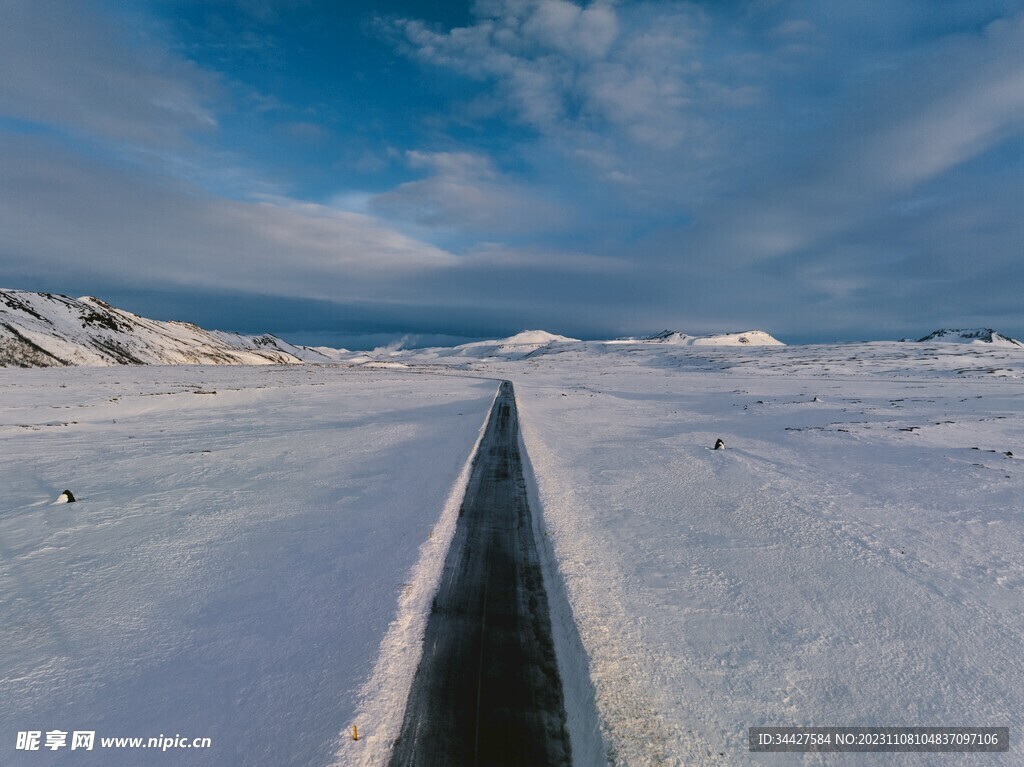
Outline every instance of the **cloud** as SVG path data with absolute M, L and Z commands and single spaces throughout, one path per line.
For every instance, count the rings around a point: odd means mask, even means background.
M 70 286 L 79 281 L 176 289 L 203 289 L 313 298 L 359 297 L 366 291 L 403 293 L 403 282 L 428 271 L 456 266 L 457 258 L 441 248 L 401 233 L 375 215 L 291 198 L 249 169 L 239 153 L 194 140 L 198 134 L 216 139 L 219 109 L 234 108 L 221 85 L 222 77 L 172 53 L 159 25 L 142 17 L 105 16 L 100 5 L 14 0 L 6 5 L 0 35 L 0 115 L 21 125 L 14 131 L 0 132 L 0 270 L 16 283 L 62 274 Z M 298 142 L 325 141 L 326 129 L 311 122 L 279 123 L 277 129 Z M 269 19 L 295 2 L 242 2 L 255 18 Z
M 181 144 L 190 132 L 212 130 L 218 121 L 208 105 L 219 89 L 218 78 L 142 36 L 129 40 L 98 5 L 54 0 L 11 0 L 4 4 L 0 39 L 0 114 L 28 122 L 42 124 L 75 134 L 145 145 L 167 146 Z
M 604 256 L 581 252 L 548 250 L 532 248 L 515 249 L 492 243 L 485 243 L 475 247 L 463 256 L 462 261 L 466 268 L 525 269 L 543 272 L 602 274 L 620 274 L 630 271 L 632 264 L 628 259 L 611 256 Z
M 571 198 L 579 212 L 557 249 L 534 243 L 535 259 L 495 241 L 479 247 L 494 268 L 534 269 L 582 249 L 629 265 L 612 279 L 644 309 L 609 301 L 604 285 L 574 292 L 590 306 L 601 295 L 603 318 L 665 322 L 684 314 L 710 331 L 741 320 L 805 337 L 813 331 L 845 333 L 854 324 L 876 331 L 951 312 L 977 314 L 970 306 L 1006 307 L 1021 284 L 992 276 L 1019 274 L 1020 218 L 1001 201 L 1018 199 L 1024 190 L 1011 171 L 996 185 L 991 176 L 1000 165 L 1010 168 L 1024 138 L 1024 41 L 1019 5 L 993 0 L 973 4 L 910 2 L 903 4 L 826 2 L 589 4 L 532 0 L 494 0 L 477 4 L 472 24 L 444 31 L 410 20 L 397 23 L 412 56 L 424 64 L 475 78 L 485 90 L 476 103 L 499 103 L 499 115 L 534 131 L 502 134 L 512 146 L 492 145 L 494 156 L 511 156 L 531 169 L 517 176 L 523 195 Z M 490 185 L 507 186 L 487 155 L 475 150 L 472 168 L 428 167 L 435 174 L 406 190 L 444 207 L 449 225 L 458 226 L 460 205 L 435 201 L 465 199 L 467 209 L 489 195 L 477 191 Z M 578 42 L 584 13 L 599 9 L 608 22 L 593 45 Z M 483 239 L 504 233 L 488 217 L 461 216 Z M 460 196 L 441 181 L 472 178 Z M 586 262 L 591 275 L 603 274 L 597 263 Z M 974 278 L 963 275 L 968 252 Z
M 509 112 L 519 121 L 546 134 L 611 126 L 620 128 L 631 141 L 664 149 L 674 147 L 692 132 L 689 123 L 700 102 L 718 102 L 724 90 L 701 71 L 698 42 L 709 32 L 706 17 L 696 6 L 682 3 L 647 4 L 632 10 L 606 2 L 595 2 L 585 6 L 566 0 L 491 0 L 475 4 L 475 24 L 441 33 L 416 20 L 403 19 L 395 24 L 418 60 L 496 84 Z
M 674 1 L 627 3 L 526 0 L 492 0 L 475 4 L 472 24 L 443 31 L 413 18 L 393 22 L 392 29 L 401 37 L 403 50 L 426 67 L 455 73 L 478 83 L 480 91 L 452 118 L 475 125 L 482 131 L 496 131 L 511 143 L 490 142 L 493 153 L 531 167 L 531 179 L 548 189 L 560 189 L 563 200 L 584 197 L 593 208 L 586 218 L 606 231 L 606 222 L 633 216 L 634 227 L 688 219 L 690 206 L 717 194 L 732 193 L 732 184 L 749 173 L 748 159 L 768 143 L 759 112 L 772 97 L 773 81 L 784 68 L 808 57 L 788 50 L 796 44 L 821 38 L 810 21 L 791 25 L 782 35 L 771 32 L 790 17 L 783 4 L 717 4 Z M 769 16 L 762 30 L 753 32 L 745 26 L 748 16 Z
M 598 59 L 607 54 L 619 32 L 617 15 L 610 4 L 600 2 L 584 8 L 566 0 L 541 0 L 523 20 L 522 35 L 528 39 L 534 39 L 547 48 L 584 61 Z M 501 12 L 500 4 L 494 3 L 496 11 Z
M 374 318 L 361 332 L 498 335 L 535 325 L 577 336 L 636 333 L 671 327 L 695 332 L 761 325 L 788 338 L 889 328 L 901 336 L 962 315 L 1019 334 L 1024 181 L 1024 34 L 1019 2 L 781 0 L 687 1 L 477 0 L 469 22 L 449 30 L 410 18 L 386 22 L 405 53 L 428 73 L 414 99 L 400 87 L 382 94 L 386 76 L 353 77 L 340 97 L 336 83 L 308 76 L 311 57 L 334 41 L 302 39 L 307 56 L 293 57 L 288 46 L 312 25 L 294 0 L 220 0 L 215 12 L 164 26 L 146 11 L 173 14 L 175 6 L 10 1 L 0 42 L 0 272 L 14 287 L 57 276 L 71 289 L 77 284 L 238 296 L 253 313 L 268 295 L 282 303 L 275 322 L 318 300 L 335 308 L 320 310 L 321 329 Z M 377 73 L 379 48 L 352 46 L 355 70 Z
M 1024 128 L 1024 60 L 1019 53 L 1024 47 L 1024 14 L 1013 19 L 994 22 L 979 36 L 953 39 L 933 56 L 929 56 L 905 81 L 899 93 L 885 94 L 905 115 L 869 138 L 860 152 L 864 170 L 882 184 L 901 187 L 917 184 L 982 153 L 994 145 Z M 958 66 L 950 70 L 949 61 L 958 61 Z
M 376 196 L 370 202 L 370 209 L 384 215 L 409 220 L 421 226 L 495 235 L 526 233 L 534 236 L 571 229 L 578 220 L 577 214 L 568 206 L 544 196 L 543 191 L 502 174 L 486 156 L 469 152 L 435 152 L 411 151 L 405 156 L 410 167 L 430 174 L 424 178 L 400 184 L 388 192 Z
M 895 200 L 912 196 L 919 187 L 934 181 L 1024 132 L 1024 61 L 1018 53 L 1024 48 L 1024 16 L 991 24 L 981 34 L 948 38 L 907 63 L 897 77 L 888 72 L 859 87 L 851 100 L 857 107 L 838 112 L 830 125 L 811 142 L 811 153 L 788 170 L 789 177 L 765 176 L 744 195 L 706 207 L 690 243 L 705 252 L 714 252 L 738 265 L 799 254 L 824 245 L 832 238 L 854 230 L 866 231 L 885 224 Z M 948 62 L 959 62 L 952 70 Z
M 8 274 L 33 276 L 65 274 L 69 282 L 87 277 L 117 284 L 195 287 L 313 298 L 358 297 L 383 285 L 393 285 L 399 294 L 403 282 L 433 270 L 444 270 L 458 264 L 456 257 L 439 248 L 403 235 L 373 216 L 277 197 L 256 201 L 221 199 L 174 179 L 147 176 L 69 154 L 44 138 L 0 137 L 0 247 Z

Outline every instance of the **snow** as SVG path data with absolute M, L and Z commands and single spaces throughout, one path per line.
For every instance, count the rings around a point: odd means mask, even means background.
M 386 764 L 393 743 L 400 734 L 406 701 L 419 663 L 423 638 L 433 598 L 441 578 L 445 559 L 455 532 L 461 504 L 467 488 L 473 460 L 486 429 L 486 418 L 480 426 L 475 444 L 447 498 L 443 512 L 420 549 L 420 556 L 403 589 L 399 602 L 398 615 L 392 622 L 382 642 L 372 673 L 360 689 L 358 710 L 352 719 L 352 726 L 362 726 L 362 735 L 358 742 L 348 736 L 349 728 L 342 733 L 335 764 L 363 767 Z
M 930 765 L 936 757 L 910 754 L 772 755 L 747 752 L 746 728 L 758 725 L 991 725 L 1019 733 L 1024 722 L 1024 354 L 1007 344 L 886 342 L 801 346 L 578 341 L 531 334 L 453 348 L 350 354 L 342 366 L 0 370 L 3 509 L 0 513 L 0 720 L 3 732 L 61 727 L 130 735 L 176 732 L 214 738 L 215 749 L 183 763 L 326 764 L 383 765 L 419 655 L 418 640 L 451 533 L 473 450 L 500 377 L 515 383 L 531 494 L 578 766 L 590 767 L 603 747 L 615 764 Z M 1009 754 L 944 754 L 943 765 L 1024 764 L 1023 745 L 1013 736 Z M 89 764 L 138 763 L 137 754 L 111 751 Z M 51 505 L 66 486 L 79 502 Z
M 0 488 L 0 702 L 1 762 L 5 765 L 51 763 L 39 754 L 14 751 L 16 731 L 94 729 L 98 736 L 181 736 L 213 738 L 213 749 L 147 759 L 135 749 L 77 752 L 66 760 L 82 765 L 205 764 L 323 765 L 332 762 L 341 730 L 352 722 L 392 621 L 414 627 L 423 604 L 405 605 L 403 594 L 432 592 L 417 566 L 446 545 L 428 536 L 461 492 L 458 486 L 496 391 L 495 382 L 332 367 L 155 367 L 0 370 Z M 398 632 L 391 649 L 414 659 L 416 637 Z M 398 698 L 391 707 L 404 707 L 401 673 L 388 681 Z M 72 505 L 51 505 L 66 487 L 78 498 Z M 360 730 L 372 739 L 377 723 L 360 719 Z
M 1024 708 L 1024 468 L 1024 357 L 1014 350 L 953 345 L 935 346 L 893 343 L 720 349 L 653 344 L 579 345 L 524 360 L 486 358 L 463 370 L 512 378 L 517 389 L 525 445 L 535 474 L 543 521 L 586 656 L 571 661 L 589 668 L 604 740 L 615 764 L 779 764 L 779 756 L 746 751 L 746 728 L 757 725 L 991 725 L 1020 730 Z M 928 765 L 935 756 L 907 754 L 786 755 L 785 764 Z M 985 764 L 1016 765 L 1024 762 L 1022 744 L 1014 740 L 1010 754 L 987 754 Z M 978 756 L 946 753 L 942 764 L 975 764 Z M 586 706 L 585 689 L 571 701 L 570 706 Z M 728 449 L 711 450 L 720 436 Z

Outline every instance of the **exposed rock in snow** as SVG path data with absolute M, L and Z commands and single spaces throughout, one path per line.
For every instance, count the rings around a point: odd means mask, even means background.
M 1008 336 L 1003 335 L 989 328 L 977 328 L 975 329 L 939 329 L 917 340 L 921 342 L 960 343 L 992 344 L 997 346 L 1016 347 L 1024 348 L 1024 343 Z

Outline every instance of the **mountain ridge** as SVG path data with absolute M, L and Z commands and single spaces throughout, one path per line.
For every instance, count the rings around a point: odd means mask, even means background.
M 92 295 L 76 299 L 63 295 L 0 288 L 0 367 L 54 367 L 80 365 L 154 364 L 296 364 L 308 361 L 332 361 L 329 357 L 306 347 L 295 346 L 269 334 L 253 336 L 205 329 L 188 322 L 152 320 L 118 308 Z
M 467 358 L 521 358 L 633 344 L 698 347 L 782 347 L 787 345 L 762 330 L 702 335 L 691 335 L 669 328 L 655 335 L 602 341 L 584 341 L 540 330 L 524 330 L 506 338 L 419 350 L 377 350 L 358 354 L 342 349 L 293 345 L 271 334 L 250 335 L 207 329 L 186 321 L 149 319 L 116 307 L 93 295 L 75 299 L 65 295 L 0 288 L 0 367 L 52 367 L 82 365 L 157 364 L 180 365 L 340 363 L 357 364 L 395 362 L 408 357 Z M 988 328 L 958 329 L 942 328 L 916 340 L 920 343 L 970 344 L 1024 349 L 1022 342 Z
M 763 330 L 752 330 L 737 332 L 702 335 L 693 336 L 682 332 L 667 329 L 654 335 L 641 339 L 648 342 L 690 346 L 784 346 L 786 345 Z
M 963 343 L 992 344 L 998 346 L 1012 346 L 1024 348 L 1024 343 L 1016 339 L 997 332 L 990 328 L 973 328 L 965 329 L 941 328 L 917 340 L 918 343 L 934 342 L 943 343 Z

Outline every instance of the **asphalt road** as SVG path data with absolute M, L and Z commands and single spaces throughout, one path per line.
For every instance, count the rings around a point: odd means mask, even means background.
M 548 607 L 525 488 L 518 442 L 518 419 L 511 382 L 503 382 L 473 467 L 440 585 L 425 632 L 424 650 L 407 704 L 401 733 L 393 750 L 390 766 L 522 765 L 531 767 L 571 764 L 561 682 L 555 658 Z

